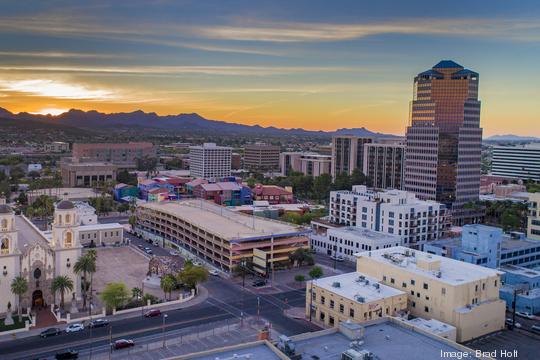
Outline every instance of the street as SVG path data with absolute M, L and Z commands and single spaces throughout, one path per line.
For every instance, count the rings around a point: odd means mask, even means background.
M 189 308 L 167 311 L 168 316 L 165 326 L 165 336 L 174 336 L 175 331 L 191 327 L 229 319 L 238 319 L 258 315 L 272 323 L 272 327 L 278 332 L 290 335 L 319 330 L 317 326 L 306 321 L 288 318 L 282 313 L 286 309 L 296 306 L 305 306 L 305 290 L 294 290 L 273 294 L 257 294 L 248 288 L 244 289 L 239 285 L 229 280 L 216 277 L 212 277 L 203 285 L 208 289 L 210 297 L 203 303 Z M 86 329 L 78 333 L 63 334 L 43 339 L 37 336 L 28 338 L 24 338 L 0 343 L 0 350 L 3 359 L 27 359 L 31 357 L 49 357 L 53 356 L 62 349 L 74 349 L 87 354 L 93 349 L 97 351 L 107 351 L 109 342 L 109 328 L 99 328 L 91 330 Z M 162 317 L 149 318 L 137 317 L 115 321 L 111 321 L 112 329 L 112 341 L 123 338 L 133 339 L 136 344 L 141 344 L 140 339 L 154 334 L 160 334 L 162 330 Z

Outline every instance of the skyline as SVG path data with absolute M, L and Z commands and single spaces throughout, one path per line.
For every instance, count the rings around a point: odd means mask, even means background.
M 481 124 L 485 137 L 496 134 L 540 135 L 540 128 L 536 127 L 540 113 L 534 99 L 540 97 L 540 74 L 534 60 L 540 53 L 540 26 L 536 20 L 540 14 L 540 6 L 531 0 L 514 4 L 502 1 L 456 2 L 431 8 L 427 2 L 362 4 L 342 0 L 337 7 L 321 1 L 261 2 L 255 7 L 244 1 L 198 3 L 194 1 L 169 2 L 156 0 L 151 2 L 133 1 L 128 4 L 110 4 L 100 1 L 85 5 L 63 1 L 29 4 L 6 4 L 0 17 L 0 106 L 12 112 L 54 113 L 72 108 L 105 112 L 131 112 L 139 109 L 161 115 L 195 112 L 206 118 L 246 124 L 315 130 L 361 127 L 384 133 L 404 134 L 409 120 L 409 103 L 412 99 L 414 75 L 430 68 L 442 59 L 451 59 L 480 73 L 479 97 L 482 102 Z

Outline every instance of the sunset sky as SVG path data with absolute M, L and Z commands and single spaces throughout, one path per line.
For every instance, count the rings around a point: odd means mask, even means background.
M 480 73 L 481 122 L 485 135 L 509 133 L 540 136 L 540 5 L 538 1 L 491 0 L 487 1 L 338 1 L 297 0 L 249 1 L 226 0 L 203 1 L 132 0 L 128 1 L 0 1 L 0 106 L 14 112 L 57 113 L 72 108 L 110 112 L 142 110 L 165 115 L 196 112 L 207 118 L 241 123 L 328 130 L 346 127 L 365 127 L 378 132 L 402 134 L 407 123 L 414 75 L 429 68 L 442 59 L 450 59 Z

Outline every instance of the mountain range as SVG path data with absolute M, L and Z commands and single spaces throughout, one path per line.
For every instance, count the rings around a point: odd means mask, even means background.
M 7 119 L 24 121 L 28 120 L 48 124 L 62 125 L 70 127 L 95 131 L 113 131 L 123 129 L 133 129 L 190 133 L 199 133 L 212 135 L 225 134 L 283 136 L 331 136 L 337 134 L 342 135 L 347 134 L 359 136 L 380 137 L 396 137 L 395 135 L 373 132 L 363 127 L 359 128 L 344 128 L 328 132 L 307 130 L 299 128 L 287 129 L 272 127 L 263 127 L 259 125 L 247 125 L 216 120 L 207 119 L 196 113 L 160 116 L 153 112 L 147 113 L 140 110 L 128 113 L 102 113 L 94 110 L 88 111 L 73 109 L 59 115 L 40 115 L 23 112 L 16 114 L 0 107 L 0 125 L 2 118 Z
M 504 135 L 494 135 L 484 140 L 489 141 L 493 141 L 518 142 L 522 142 L 531 141 L 535 142 L 540 141 L 540 138 L 536 137 L 528 136 L 522 136 L 510 134 L 506 134 Z

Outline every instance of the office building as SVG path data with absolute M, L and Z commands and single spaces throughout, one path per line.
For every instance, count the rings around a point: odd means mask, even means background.
M 401 189 L 403 184 L 405 145 L 398 143 L 368 143 L 364 145 L 364 151 L 363 172 L 369 179 L 371 186 L 378 189 Z
M 400 236 L 403 245 L 418 248 L 427 242 L 438 239 L 445 236 L 449 229 L 449 219 L 445 205 L 432 201 L 425 201 L 417 199 L 414 193 L 398 190 L 390 190 L 378 191 L 370 190 L 364 185 L 353 186 L 352 191 L 332 191 L 330 195 L 330 207 L 329 218 L 332 223 L 362 228 L 387 234 Z
M 528 204 L 529 210 L 528 223 L 527 234 L 530 239 L 536 240 L 540 240 L 540 193 L 529 193 L 529 199 Z
M 304 153 L 300 152 L 284 152 L 280 154 L 280 168 L 281 176 L 287 176 L 291 174 L 291 172 L 301 172 L 301 164 L 300 160 Z
M 364 154 L 364 144 L 373 142 L 373 138 L 361 137 L 350 135 L 337 135 L 332 137 L 332 167 L 331 174 L 334 179 L 339 174 L 344 173 L 350 175 L 357 168 L 361 171 L 363 170 Z
M 231 162 L 232 148 L 222 146 L 218 146 L 214 143 L 204 143 L 203 145 L 190 147 L 190 168 L 191 176 L 197 178 L 212 179 L 230 176 L 231 174 Z
M 402 245 L 402 240 L 399 236 L 356 227 L 339 227 L 335 228 L 330 228 L 326 231 L 326 235 L 317 234 L 315 233 L 310 235 L 311 245 L 311 249 L 319 253 L 323 253 L 327 255 L 341 257 L 346 260 L 351 261 L 355 261 L 357 252 L 374 250 Z
M 394 247 L 387 249 L 383 249 L 360 253 L 357 259 L 357 271 L 367 276 L 372 277 L 386 285 L 405 291 L 408 295 L 408 309 L 413 316 L 425 318 L 433 318 L 456 327 L 457 331 L 457 341 L 462 342 L 504 329 L 505 315 L 505 302 L 499 299 L 499 293 L 502 272 L 496 270 L 414 250 L 403 247 Z
M 540 314 L 540 271 L 517 266 L 507 265 L 499 269 L 504 272 L 503 277 L 504 284 L 500 290 L 500 298 L 505 301 L 508 310 L 513 310 L 514 298 L 516 311 L 531 314 Z
M 83 159 L 91 161 L 112 163 L 122 168 L 136 168 L 138 159 L 149 158 L 157 158 L 156 148 L 151 143 L 143 142 L 130 142 L 128 143 L 73 143 L 72 157 L 81 160 Z
M 266 267 L 271 268 L 271 264 L 284 265 L 290 263 L 289 254 L 300 248 L 309 248 L 308 235 L 309 230 L 282 222 L 265 219 L 227 210 L 226 208 L 203 200 L 196 199 L 176 202 L 148 203 L 141 205 L 137 208 L 137 222 L 136 231 L 146 239 L 157 240 L 164 246 L 175 248 L 180 247 L 210 264 L 225 271 L 229 271 L 243 259 L 251 259 L 265 257 L 258 264 L 264 263 L 263 272 Z
M 69 143 L 56 141 L 44 145 L 44 149 L 43 147 L 44 152 L 49 153 L 65 153 L 69 152 L 70 148 L 69 147 Z
M 118 166 L 108 162 L 86 161 L 80 162 L 73 158 L 68 158 L 63 160 L 60 167 L 63 185 L 66 187 L 94 187 L 99 186 L 107 182 L 115 181 L 117 176 Z
M 258 144 L 244 145 L 244 166 L 246 169 L 262 171 L 270 171 L 279 169 L 280 161 L 280 147 L 272 145 L 259 143 Z
M 284 188 L 276 185 L 269 185 L 257 184 L 253 189 L 253 199 L 256 201 L 267 201 L 270 205 L 281 204 L 291 204 L 294 202 L 294 198 L 292 188 L 288 187 Z
M 525 267 L 533 267 L 540 266 L 540 242 L 526 238 L 520 233 L 516 233 L 504 234 L 500 228 L 477 224 L 463 226 L 461 236 L 456 238 L 443 239 L 431 242 L 423 246 L 425 251 L 429 253 L 491 268 L 497 268 L 501 266 L 513 265 L 517 265 Z
M 397 316 L 399 312 L 406 311 L 407 307 L 407 294 L 403 291 L 383 284 L 373 278 L 357 272 L 352 272 L 344 274 L 322 278 L 308 282 L 306 289 L 306 298 L 308 303 L 306 307 L 306 317 L 311 317 L 318 322 L 331 327 L 335 326 L 340 322 L 349 320 L 359 323 L 366 322 L 386 316 Z M 310 293 L 312 298 L 310 303 Z
M 491 170 L 493 175 L 525 180 L 531 179 L 535 181 L 540 181 L 540 143 L 531 143 L 531 144 L 511 146 L 494 146 L 492 149 L 492 163 Z
M 446 205 L 452 211 L 453 221 L 457 226 L 472 221 L 481 216 L 477 210 L 463 208 L 466 203 L 478 200 L 480 175 L 482 131 L 480 127 L 480 102 L 478 98 L 478 73 L 467 69 L 450 60 L 442 60 L 431 69 L 418 74 L 414 79 L 414 93 L 410 108 L 410 122 L 407 128 L 406 140 L 405 175 L 404 189 L 416 193 L 421 199 L 438 201 Z
M 236 170 L 238 170 L 242 168 L 242 155 L 238 153 L 232 153 L 231 156 L 231 169 Z

